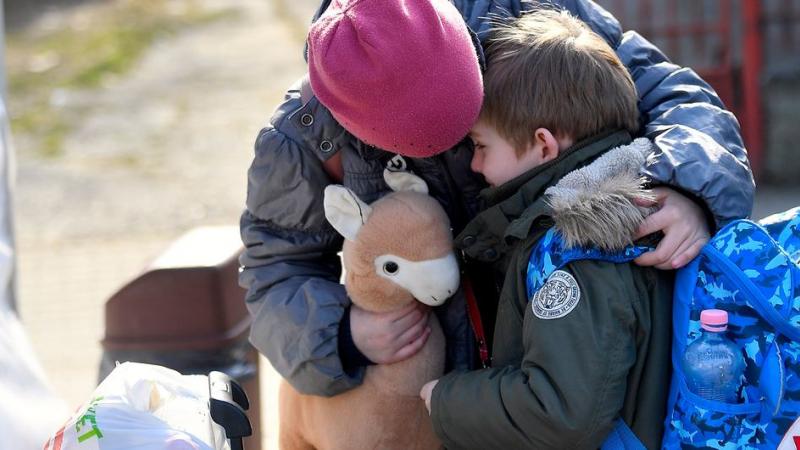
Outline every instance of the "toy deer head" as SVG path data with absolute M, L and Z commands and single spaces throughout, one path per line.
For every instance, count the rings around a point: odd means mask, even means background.
M 363 309 L 378 312 L 393 310 L 404 306 L 415 299 L 430 306 L 440 305 L 457 290 L 459 282 L 459 269 L 453 250 L 452 239 L 448 217 L 440 205 L 428 195 L 428 187 L 422 179 L 408 172 L 391 172 L 386 170 L 383 177 L 393 191 L 370 205 L 365 204 L 351 190 L 339 185 L 332 185 L 325 188 L 324 204 L 326 217 L 336 230 L 345 237 L 343 257 L 346 272 L 345 285 L 351 300 Z

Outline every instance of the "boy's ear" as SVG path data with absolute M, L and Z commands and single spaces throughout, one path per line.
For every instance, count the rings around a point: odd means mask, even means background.
M 371 212 L 371 208 L 357 197 L 353 192 L 341 185 L 330 185 L 325 188 L 324 195 L 324 209 L 326 218 L 337 231 L 348 240 L 355 241 L 357 234 L 361 227 L 367 220 Z
M 537 128 L 534 132 L 533 146 L 541 153 L 542 163 L 547 162 L 557 158 L 560 152 L 559 142 L 554 134 L 548 128 Z

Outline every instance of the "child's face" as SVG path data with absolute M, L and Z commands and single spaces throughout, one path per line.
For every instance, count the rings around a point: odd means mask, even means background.
M 493 186 L 501 185 L 545 162 L 541 156 L 541 152 L 535 151 L 534 146 L 529 146 L 522 155 L 518 157 L 512 144 L 501 136 L 497 130 L 480 119 L 470 131 L 469 135 L 474 145 L 474 154 L 470 166 L 472 170 L 483 175 L 487 182 Z

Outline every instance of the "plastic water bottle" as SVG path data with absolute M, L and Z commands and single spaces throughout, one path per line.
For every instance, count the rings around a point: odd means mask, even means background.
M 686 380 L 689 390 L 705 399 L 729 403 L 738 403 L 738 392 L 741 385 L 745 362 L 740 349 L 731 341 L 725 337 L 728 321 L 727 311 L 715 309 L 709 309 L 701 312 L 701 326 L 704 331 L 701 337 L 693 342 L 687 347 L 683 360 L 683 367 Z

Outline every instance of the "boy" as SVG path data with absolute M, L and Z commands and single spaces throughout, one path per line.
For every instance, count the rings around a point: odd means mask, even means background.
M 471 167 L 494 186 L 483 194 L 490 206 L 469 223 L 455 242 L 476 241 L 505 255 L 506 277 L 501 291 L 494 336 L 492 368 L 473 372 L 454 372 L 424 386 L 421 395 L 429 407 L 436 432 L 447 448 L 503 449 L 542 448 L 565 449 L 597 449 L 607 437 L 620 416 L 647 448 L 659 448 L 669 382 L 670 317 L 673 274 L 634 264 L 586 260 L 573 261 L 552 274 L 538 293 L 528 292 L 531 254 L 544 234 L 554 225 L 568 243 L 617 253 L 630 244 L 644 213 L 637 204 L 645 193 L 637 172 L 652 144 L 644 138 L 631 142 L 630 135 L 638 130 L 637 94 L 630 76 L 611 48 L 584 24 L 566 13 L 543 10 L 524 16 L 509 25 L 498 25 L 486 50 L 488 70 L 484 79 L 484 102 L 479 120 L 470 133 L 475 149 Z

